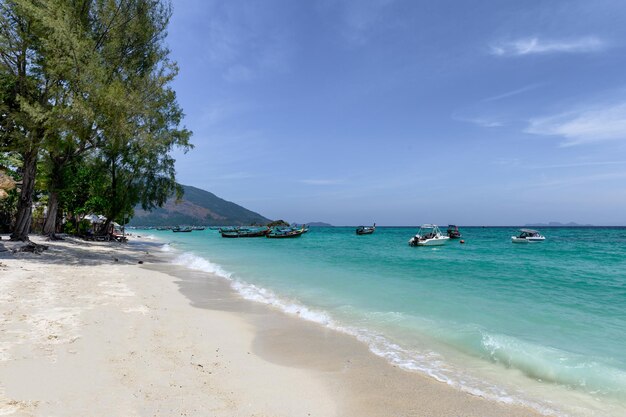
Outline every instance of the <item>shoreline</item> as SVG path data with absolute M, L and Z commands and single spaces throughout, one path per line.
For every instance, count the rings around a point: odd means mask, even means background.
M 420 374 L 402 370 L 370 352 L 367 346 L 351 336 L 287 314 L 273 307 L 242 299 L 222 277 L 168 263 L 166 254 L 157 253 L 160 243 L 143 240 L 128 245 L 98 244 L 79 241 L 51 242 L 49 253 L 12 256 L 0 253 L 0 287 L 4 291 L 1 328 L 8 336 L 0 347 L 0 415 L 73 415 L 87 409 L 89 415 L 119 415 L 122 406 L 131 415 L 202 415 L 210 408 L 214 415 L 431 416 L 540 416 L 529 408 L 498 403 L 474 396 Z M 112 393 L 103 396 L 84 384 L 94 375 L 105 375 L 96 386 Z M 24 385 L 24 373 L 40 376 L 41 383 L 29 387 Z M 56 401 L 45 394 L 51 384 L 56 384 Z M 70 407 L 60 407 L 67 398 L 81 399 Z M 80 366 L 93 360 L 91 373 L 82 372 Z M 99 397 L 95 409 L 86 408 L 88 403 Z M 41 299 L 41 284 L 48 298 Z M 26 348 L 24 340 L 29 340 L 33 347 Z

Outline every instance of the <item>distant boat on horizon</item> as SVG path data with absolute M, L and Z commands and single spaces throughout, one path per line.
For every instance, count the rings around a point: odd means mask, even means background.
M 452 239 L 458 239 L 462 237 L 462 236 L 459 230 L 458 226 L 454 225 L 449 225 L 446 232 L 448 237 Z
M 374 223 L 373 226 L 361 226 L 357 227 L 356 232 L 357 235 L 366 235 L 373 234 L 376 228 L 376 223 Z
M 235 228 L 231 230 L 220 229 L 221 236 L 224 238 L 244 238 L 263 237 L 270 233 L 271 229 L 266 227 L 262 229 L 254 228 Z
M 532 243 L 543 242 L 546 238 L 536 230 L 530 229 L 521 229 L 518 231 L 522 232 L 517 236 L 511 236 L 512 243 Z

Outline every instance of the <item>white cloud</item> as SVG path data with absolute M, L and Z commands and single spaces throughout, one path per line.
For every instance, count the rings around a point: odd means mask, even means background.
M 512 41 L 500 42 L 490 46 L 490 50 L 491 54 L 499 56 L 522 56 L 536 54 L 563 53 L 583 53 L 596 52 L 607 48 L 607 43 L 603 40 L 594 36 L 572 39 L 552 40 L 540 39 L 537 37 L 523 38 Z
M 614 104 L 606 104 L 602 106 L 574 111 L 546 117 L 531 119 L 525 131 L 532 134 L 561 136 L 566 139 L 562 146 L 570 146 L 612 140 L 626 140 L 626 102 Z

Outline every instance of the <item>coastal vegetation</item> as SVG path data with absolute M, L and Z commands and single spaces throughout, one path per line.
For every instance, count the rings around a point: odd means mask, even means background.
M 99 226 L 105 231 L 111 222 L 125 223 L 139 204 L 145 211 L 163 205 L 170 196 L 182 196 L 182 189 L 176 182 L 172 149 L 189 150 L 191 132 L 181 126 L 183 114 L 171 84 L 179 69 L 169 58 L 169 51 L 164 42 L 171 13 L 170 2 L 162 0 L 0 0 L 0 163 L 3 199 L 0 203 L 2 227 L 11 229 L 11 240 L 28 240 L 34 216 L 39 221 L 42 232 L 52 236 L 61 229 L 64 217 L 69 225 L 77 225 L 81 216 L 91 212 L 102 213 L 107 219 Z M 5 175 L 18 187 L 4 186 Z

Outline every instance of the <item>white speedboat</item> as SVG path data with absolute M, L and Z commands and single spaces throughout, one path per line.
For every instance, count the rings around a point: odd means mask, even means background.
M 544 241 L 545 237 L 541 235 L 538 231 L 530 229 L 520 229 L 520 234 L 517 236 L 512 236 L 511 238 L 513 243 L 535 243 Z
M 442 234 L 437 225 L 427 224 L 423 224 L 420 228 L 417 234 L 409 240 L 409 246 L 438 246 L 446 244 L 450 238 Z

